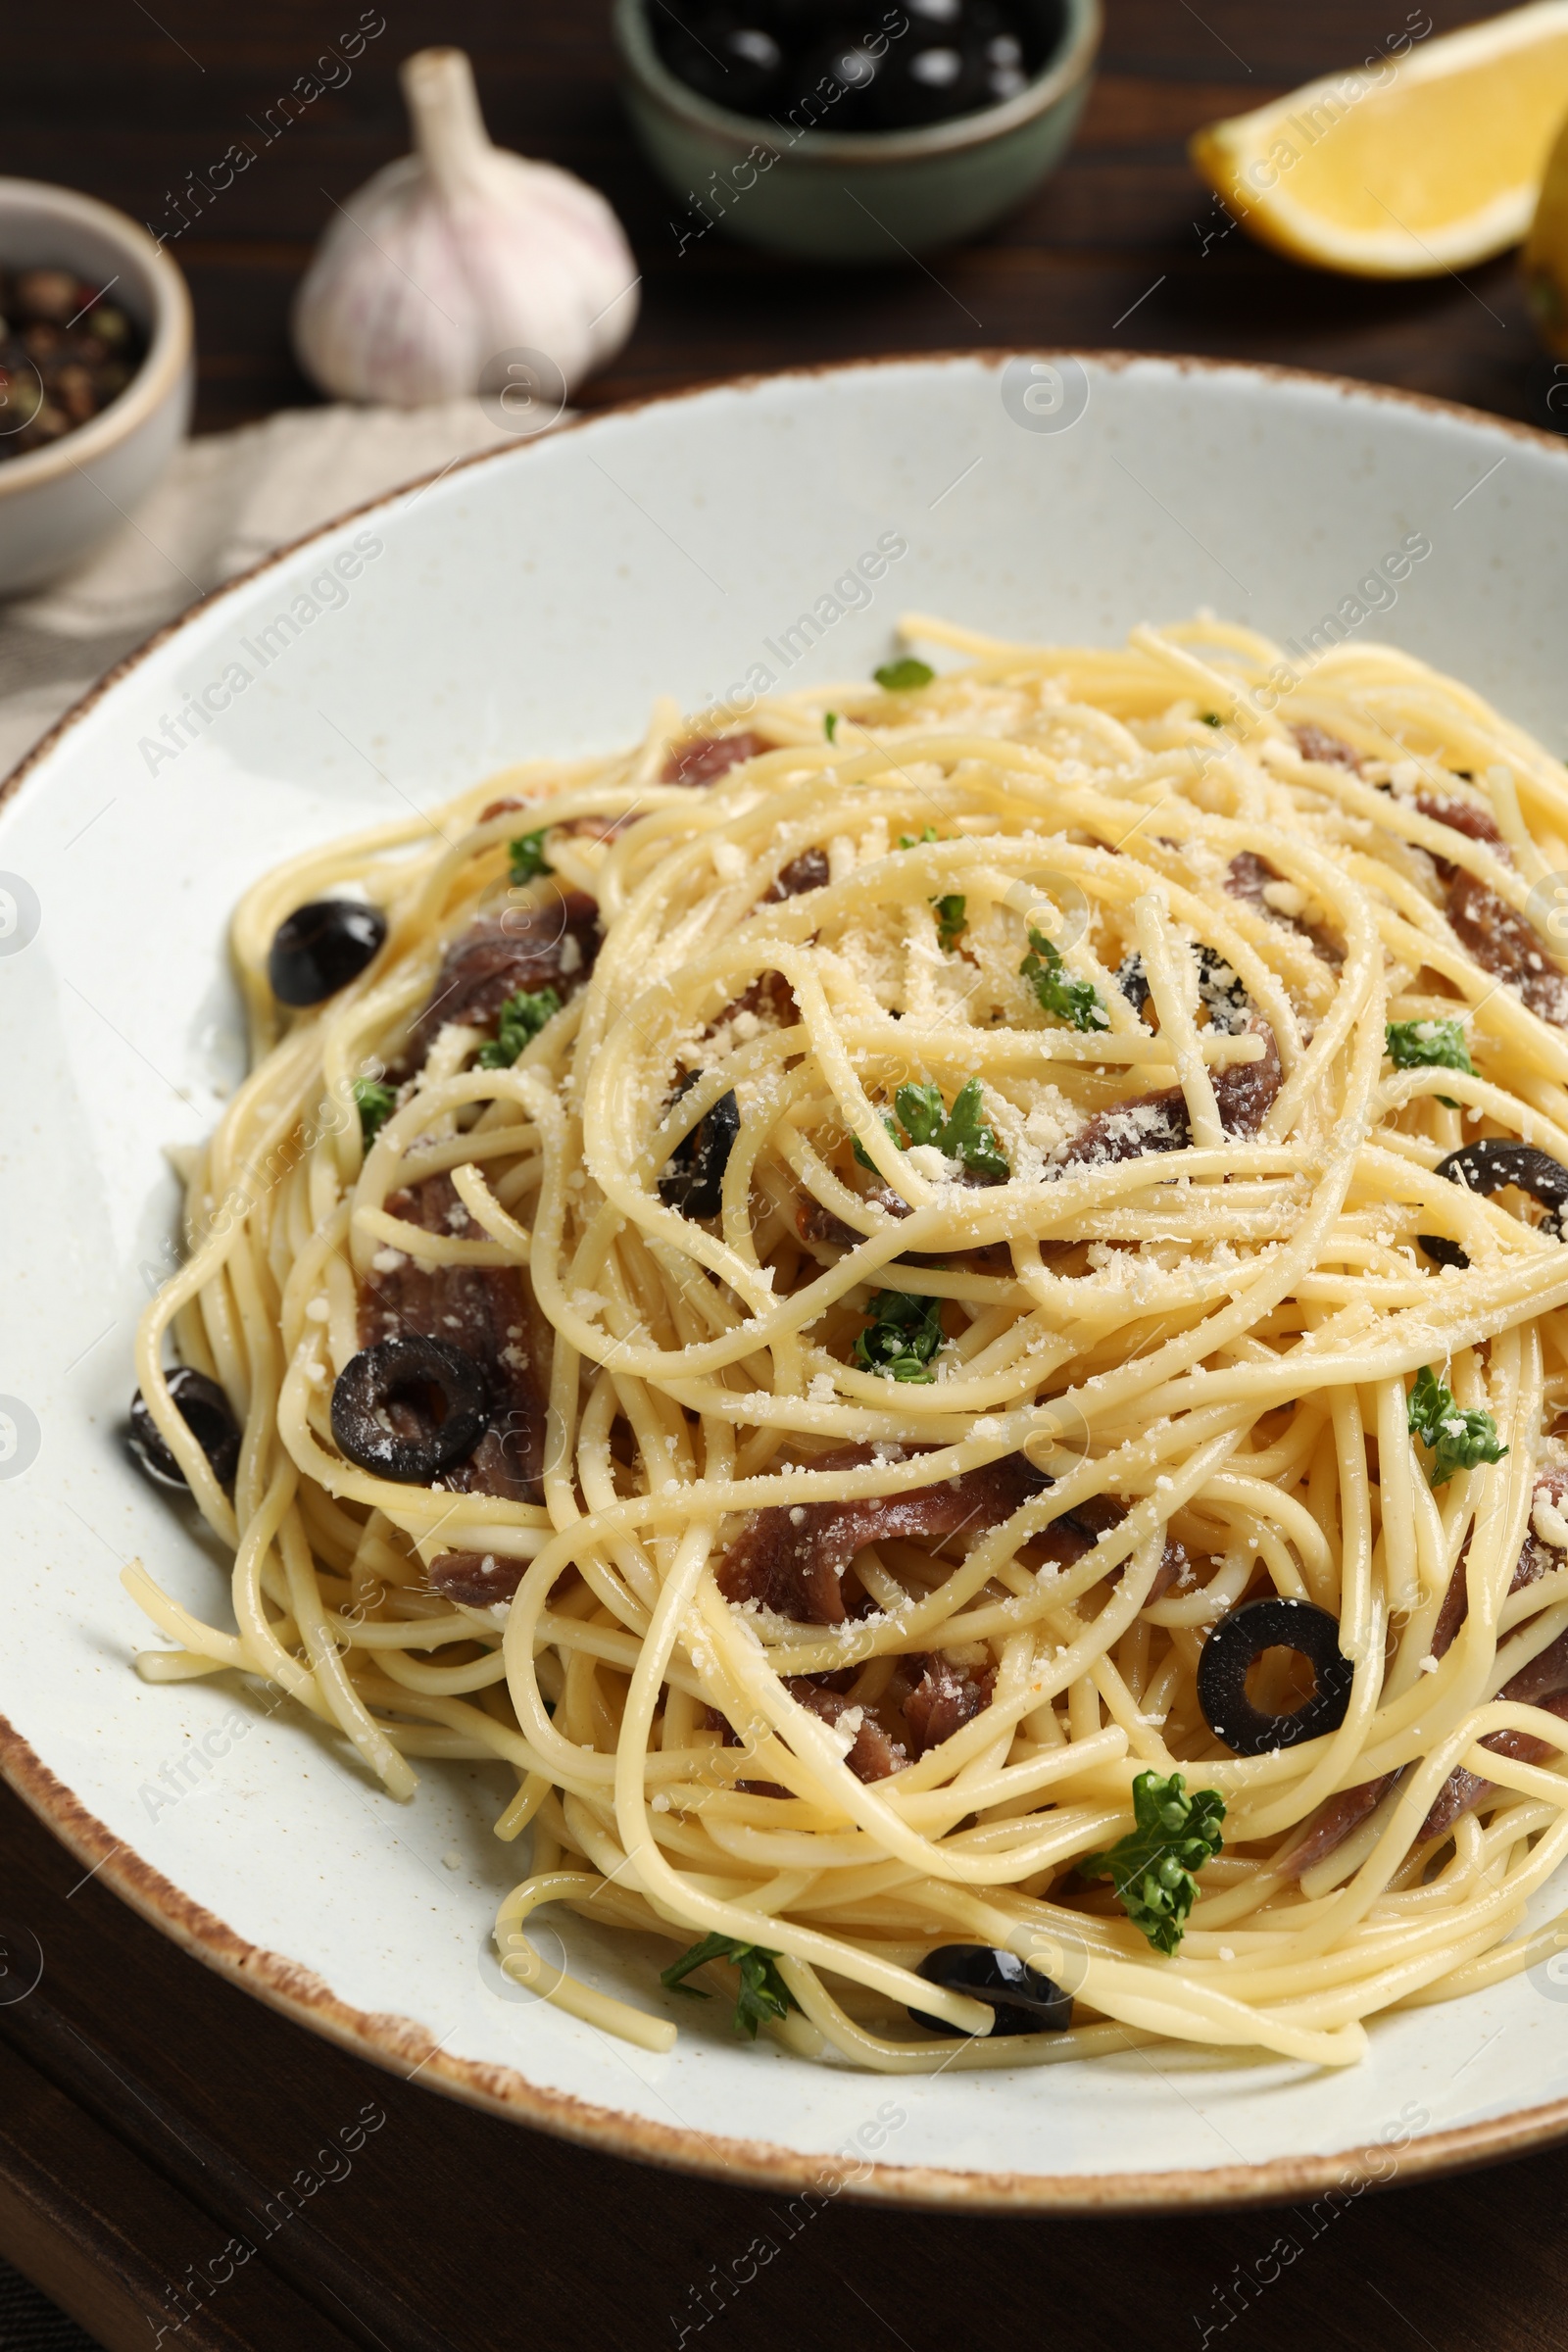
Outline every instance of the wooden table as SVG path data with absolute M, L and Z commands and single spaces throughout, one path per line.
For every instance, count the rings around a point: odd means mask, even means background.
M 1137 2223 L 977 2222 L 825 2205 L 735 2302 L 702 2325 L 702 2284 L 768 2224 L 766 2199 L 619 2164 L 475 2115 L 359 2064 L 244 1998 L 144 1928 L 0 1791 L 0 1916 L 42 1945 L 44 1979 L 28 1999 L 0 2006 L 0 2249 L 112 2347 L 245 2348 L 604 2352 L 700 2341 L 771 2352 L 843 2339 L 867 2352 L 1067 2338 L 1084 2352 L 1202 2345 L 1512 2352 L 1568 2345 L 1567 2151 L 1476 2178 L 1361 2198 L 1327 2219 L 1265 2213 Z M 1404 9 L 1324 0 L 1310 11 L 1229 0 L 1111 0 L 1103 67 L 1074 157 L 1019 216 L 983 244 L 918 269 L 825 272 L 761 260 L 710 239 L 677 257 L 666 202 L 630 147 L 617 110 L 604 0 L 387 0 L 388 22 L 340 90 L 321 97 L 172 244 L 197 297 L 203 427 L 228 426 L 310 397 L 285 346 L 287 299 L 329 206 L 404 146 L 393 68 L 415 46 L 449 38 L 472 50 L 496 136 L 572 167 L 608 190 L 631 232 L 646 277 L 637 335 L 589 405 L 732 371 L 878 351 L 1021 341 L 1220 353 L 1337 370 L 1528 416 L 1535 355 L 1511 259 L 1456 278 L 1387 288 L 1299 272 L 1233 235 L 1202 248 L 1214 213 L 1184 160 L 1194 125 L 1361 56 L 1400 26 Z M 0 88 L 6 171 L 73 182 L 166 226 L 177 196 L 359 17 L 348 0 L 276 0 L 262 14 L 179 0 L 73 0 L 70 9 L 13 11 Z M 348 2170 L 260 2241 L 270 2201 L 356 2121 L 367 2133 Z M 175 2291 L 236 2238 L 262 2247 L 199 2305 Z M 1472 12 L 1430 0 L 1441 29 Z
M 929 274 L 892 256 L 888 269 L 828 270 L 767 260 L 712 235 L 677 254 L 669 200 L 632 148 L 617 104 L 605 0 L 387 0 L 387 30 L 368 44 L 347 81 L 263 146 L 279 100 L 326 44 L 360 21 L 360 0 L 272 0 L 265 12 L 221 17 L 207 0 L 71 0 L 70 12 L 18 9 L 0 79 L 5 171 L 75 183 L 170 232 L 191 220 L 170 242 L 195 292 L 201 359 L 200 427 L 230 425 L 311 397 L 286 349 L 290 294 L 331 207 L 406 145 L 396 61 L 424 42 L 456 39 L 471 49 L 494 136 L 575 169 L 610 194 L 632 237 L 645 277 L 642 318 L 629 348 L 585 397 L 591 406 L 739 370 L 865 354 L 1020 341 L 1200 352 L 1284 362 L 1394 383 L 1524 417 L 1535 352 L 1512 257 L 1456 278 L 1381 286 L 1298 270 L 1234 235 L 1203 245 L 1218 217 L 1185 158 L 1194 126 L 1362 57 L 1403 25 L 1407 0 L 1320 0 L 1309 10 L 1249 0 L 1110 0 L 1102 66 L 1073 156 L 1019 215 L 982 244 L 936 260 Z M 241 135 L 262 152 L 208 207 L 190 189 Z M 1429 0 L 1440 30 L 1494 10 L 1474 0 Z

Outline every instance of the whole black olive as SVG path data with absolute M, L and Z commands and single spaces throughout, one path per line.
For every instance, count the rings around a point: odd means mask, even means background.
M 862 129 L 873 123 L 873 92 L 888 69 L 888 54 L 877 54 L 864 44 L 858 28 L 843 30 L 802 55 L 798 67 L 785 79 L 799 103 L 810 102 L 808 119 L 823 130 L 835 133 Z
M 736 1096 L 732 1090 L 719 1098 L 689 1135 L 671 1152 L 665 1173 L 659 1179 L 660 1200 L 690 1219 L 717 1215 L 721 1205 L 723 1176 L 741 1124 Z M 682 1083 L 676 1098 L 697 1080 L 693 1072 Z
M 1067 2030 L 1072 2022 L 1072 1997 L 1033 1966 L 1004 1948 L 958 1943 L 934 1948 L 917 1965 L 915 1973 L 942 1988 L 986 2002 L 995 2012 L 994 2035 L 1027 2034 Z M 910 2007 L 908 2013 L 912 2021 L 930 2033 L 966 2039 L 958 2028 Z
M 1065 0 L 908 0 L 899 11 L 867 14 L 843 0 L 736 0 L 729 6 L 687 5 L 684 0 L 660 0 L 648 13 L 649 26 L 663 62 L 678 78 L 717 105 L 808 129 L 834 132 L 893 129 L 945 120 L 1015 98 L 1062 42 Z
M 870 101 L 869 113 L 875 127 L 883 130 L 918 127 L 974 112 L 988 103 L 984 47 L 968 39 L 910 33 L 906 42 L 890 50 Z
M 844 0 L 765 0 L 759 12 L 788 51 L 797 51 L 805 44 L 836 26 L 842 30 L 858 12 Z
M 1008 33 L 990 38 L 985 44 L 987 97 L 991 103 L 1001 103 L 1019 94 L 1027 85 L 1028 76 L 1024 67 L 1023 45 L 1015 35 Z
M 1537 1148 L 1501 1139 L 1486 1139 L 1461 1147 L 1439 1161 L 1433 1173 L 1483 1197 L 1511 1186 L 1530 1194 L 1549 1211 L 1538 1230 L 1562 1240 L 1562 1212 L 1568 1205 L 1568 1168 Z M 1471 1263 L 1465 1250 L 1445 1236 L 1417 1235 L 1418 1245 L 1435 1263 L 1465 1268 Z
M 236 1474 L 242 1436 L 223 1390 L 209 1377 L 183 1365 L 169 1372 L 167 1383 L 172 1399 L 207 1457 L 220 1484 L 229 1486 Z M 133 1455 L 149 1477 L 167 1488 L 189 1490 L 185 1474 L 160 1433 L 139 1388 L 130 1406 L 128 1445 Z
M 909 29 L 892 37 L 869 111 L 875 127 L 889 129 L 917 126 L 972 113 L 1016 95 L 1026 84 L 1034 60 L 1026 55 L 1021 19 L 991 0 L 908 0 L 904 12 Z
M 1200 1704 L 1210 1731 L 1238 1755 L 1251 1756 L 1294 1745 L 1337 1730 L 1348 1712 L 1353 1680 L 1353 1664 L 1340 1652 L 1340 1620 L 1315 1604 L 1293 1597 L 1273 1596 L 1243 1603 L 1219 1620 L 1202 1647 L 1198 1668 L 1197 1689 Z M 1269 1648 L 1283 1648 L 1304 1657 L 1314 1670 L 1314 1689 L 1300 1706 L 1279 1713 L 1264 1712 L 1250 1701 L 1246 1686 L 1251 1665 Z
M 360 1467 L 400 1483 L 426 1484 L 471 1452 L 490 1423 L 491 1401 L 488 1384 L 479 1363 L 460 1346 L 418 1334 L 382 1341 L 353 1357 L 336 1379 L 331 1403 L 331 1427 L 341 1452 Z
M 387 921 L 381 909 L 354 900 L 321 900 L 297 907 L 279 926 L 269 954 L 269 980 L 276 1000 L 292 1006 L 308 1006 L 321 1002 L 351 982 L 372 961 L 386 937 Z
M 651 27 L 666 65 L 686 85 L 713 103 L 739 113 L 763 113 L 771 99 L 785 55 L 764 8 L 710 7 L 674 13 L 651 11 Z

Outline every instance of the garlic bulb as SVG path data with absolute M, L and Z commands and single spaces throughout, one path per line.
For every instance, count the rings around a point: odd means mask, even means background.
M 299 362 L 322 390 L 338 396 L 410 408 L 478 391 L 486 363 L 518 348 L 545 355 L 561 372 L 560 397 L 622 347 L 638 315 L 638 270 L 618 222 L 605 198 L 567 172 L 497 149 L 486 134 L 467 56 L 453 48 L 422 50 L 403 63 L 401 77 L 417 152 L 380 171 L 336 214 L 295 297 L 293 336 Z

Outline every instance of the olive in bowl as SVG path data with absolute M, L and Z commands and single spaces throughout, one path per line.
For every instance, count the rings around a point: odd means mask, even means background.
M 1086 99 L 1102 30 L 1101 0 L 908 0 L 845 9 L 828 0 L 743 0 L 743 5 L 710 6 L 698 0 L 615 0 L 614 29 L 623 67 L 623 93 L 638 138 L 680 205 L 670 226 L 678 252 L 715 227 L 743 242 L 814 260 L 884 263 L 971 237 L 1015 206 L 1065 152 Z

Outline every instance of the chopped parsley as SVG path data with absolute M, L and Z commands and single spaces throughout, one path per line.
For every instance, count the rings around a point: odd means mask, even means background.
M 933 1083 L 901 1086 L 894 1099 L 899 1122 L 883 1113 L 883 1122 L 898 1149 L 904 1152 L 912 1146 L 935 1145 L 945 1155 L 977 1173 L 1002 1182 L 1011 1173 L 994 1131 L 985 1120 L 979 1080 L 971 1077 L 959 1092 L 949 1114 L 939 1088 Z M 860 1165 L 874 1169 L 874 1164 L 857 1138 L 853 1153 Z M 899 1123 L 903 1126 L 907 1142 L 900 1140 Z
M 1455 1471 L 1500 1460 L 1510 1449 L 1498 1444 L 1494 1418 L 1483 1408 L 1458 1409 L 1448 1388 L 1438 1381 L 1431 1367 L 1421 1368 L 1407 1401 L 1408 1431 L 1432 1451 L 1428 1480 L 1434 1489 L 1446 1484 Z
M 836 741 L 836 731 L 839 720 L 839 713 L 829 710 L 824 714 L 823 725 L 824 734 L 828 742 L 832 743 Z
M 917 1146 L 937 1144 L 946 1120 L 946 1106 L 939 1088 L 932 1084 L 915 1085 L 911 1083 L 900 1087 L 895 1097 L 896 1108 L 911 1144 Z
M 352 1092 L 359 1111 L 363 1145 L 368 1150 L 395 1106 L 397 1090 L 381 1082 L 368 1077 L 361 1077 L 354 1082 Z
M 949 894 L 933 899 L 932 903 L 937 912 L 939 942 L 944 951 L 952 953 L 966 927 L 966 900 L 963 894 Z
M 561 999 L 554 989 L 546 988 L 536 992 L 518 991 L 506 1000 L 499 1010 L 497 1038 L 480 1047 L 477 1066 L 489 1069 L 509 1068 L 514 1063 L 527 1045 L 561 1008 Z
M 697 1998 L 708 1998 L 710 1994 L 684 1981 L 695 1970 L 710 1961 L 723 1960 L 738 1967 L 742 1985 L 735 2004 L 734 2025 L 736 2034 L 756 2039 L 760 2025 L 800 2007 L 777 1971 L 778 1952 L 714 1933 L 698 1941 L 662 1973 L 661 1982 L 669 1989 Z
M 1217 730 L 1223 723 L 1221 715 L 1214 712 L 1206 712 L 1201 715 L 1201 723 Z
M 889 1291 L 875 1293 L 867 1310 L 868 1324 L 856 1341 L 851 1361 L 857 1368 L 908 1383 L 932 1383 L 936 1377 L 927 1367 L 944 1343 L 940 1299 Z
M 971 1077 L 956 1097 L 953 1107 L 939 1131 L 930 1138 L 948 1157 L 956 1159 L 976 1173 L 1004 1181 L 1011 1172 L 993 1129 L 985 1122 L 979 1078 Z M 902 1104 L 906 1093 L 928 1096 L 937 1092 L 934 1088 L 920 1089 L 900 1089 L 895 1101 L 901 1116 L 908 1126 Z
M 514 885 L 521 885 L 531 881 L 550 870 L 549 861 L 544 852 L 545 828 L 512 840 L 508 845 L 511 863 L 511 880 Z
M 1061 1018 L 1078 1031 L 1089 1032 L 1109 1028 L 1108 1013 L 1092 982 L 1067 977 L 1061 956 L 1050 940 L 1031 926 L 1028 933 L 1030 951 L 1020 966 L 1020 975 L 1031 982 L 1042 1010 Z
M 876 1164 L 857 1136 L 853 1143 L 853 1156 L 858 1164 L 876 1174 Z M 900 1141 L 897 1125 L 890 1115 L 883 1113 L 882 1122 L 897 1149 L 902 1150 L 906 1148 Z
M 1397 1070 L 1427 1066 L 1449 1068 L 1471 1075 L 1477 1074 L 1466 1045 L 1463 1022 L 1459 1019 L 1429 1019 L 1386 1024 L 1386 1054 Z M 1443 1095 L 1437 1099 L 1452 1109 L 1460 1106 L 1452 1099 Z
M 1187 1792 L 1182 1773 L 1174 1773 L 1164 1780 L 1150 1770 L 1135 1777 L 1132 1789 L 1136 1828 L 1106 1851 L 1078 1862 L 1078 1874 L 1087 1879 L 1110 1878 L 1123 1910 L 1154 1949 L 1169 1957 L 1179 1946 L 1198 1892 L 1195 1872 L 1223 1849 L 1220 1828 L 1225 1812 L 1225 1798 L 1214 1788 Z
M 959 893 L 933 897 L 929 902 L 937 910 L 939 940 L 944 951 L 952 953 L 966 926 L 966 898 Z M 901 851 L 936 843 L 940 838 L 934 826 L 927 824 L 918 838 L 906 834 L 900 836 L 899 847 Z
M 935 673 L 931 666 L 917 658 L 906 657 L 876 668 L 873 673 L 874 681 L 888 692 L 909 692 L 932 683 Z

